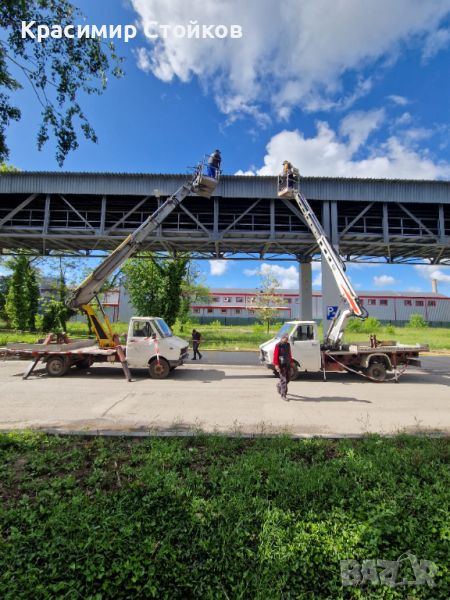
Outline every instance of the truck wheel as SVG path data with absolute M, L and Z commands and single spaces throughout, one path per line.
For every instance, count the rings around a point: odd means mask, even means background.
M 384 364 L 378 362 L 374 362 L 370 364 L 367 370 L 367 375 L 373 379 L 381 382 L 385 380 L 386 376 L 386 368 Z
M 168 377 L 170 371 L 170 367 L 168 363 L 164 358 L 160 358 L 159 364 L 157 360 L 152 361 L 149 367 L 149 374 L 152 379 L 163 379 Z
M 297 363 L 295 363 L 291 366 L 290 373 L 290 380 L 292 381 L 296 380 L 299 376 L 299 371 Z
M 65 375 L 69 368 L 70 364 L 66 357 L 58 355 L 48 357 L 46 364 L 46 370 L 47 374 L 51 377 L 60 377 Z
M 76 362 L 75 365 L 79 370 L 86 370 L 90 368 L 92 364 L 90 359 L 88 358 L 86 358 Z

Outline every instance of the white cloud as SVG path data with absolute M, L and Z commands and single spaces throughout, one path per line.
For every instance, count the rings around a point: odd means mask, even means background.
M 227 270 L 229 266 L 230 261 L 224 260 L 209 260 L 210 271 L 210 275 L 215 276 L 220 276 L 224 274 Z
M 425 63 L 435 56 L 438 52 L 446 48 L 450 43 L 450 29 L 441 28 L 436 31 L 432 34 L 428 35 L 425 43 L 422 55 L 422 61 Z
M 371 111 L 367 113 L 359 112 L 351 114 L 341 121 L 338 134 L 325 121 L 316 122 L 317 134 L 308 138 L 298 130 L 291 131 L 285 130 L 273 136 L 266 146 L 267 153 L 264 158 L 264 166 L 257 170 L 258 175 L 266 175 L 277 174 L 280 170 L 282 161 L 287 158 L 305 175 L 332 176 L 427 179 L 450 178 L 450 163 L 433 161 L 427 152 L 416 147 L 417 137 L 424 136 L 424 131 L 412 130 L 412 134 L 408 137 L 407 131 L 402 131 L 401 137 L 393 135 L 373 147 L 366 144 L 369 137 L 380 125 L 384 116 L 383 111 Z M 360 152 L 364 147 L 366 156 L 361 158 Z
M 238 171 L 233 174 L 236 175 L 253 176 L 255 175 L 255 172 L 250 170 L 245 171 L 241 170 L 238 170 Z
M 378 276 L 373 276 L 373 281 L 376 287 L 378 287 L 383 288 L 388 287 L 396 283 L 396 281 L 394 277 L 387 275 L 382 275 Z
M 258 275 L 262 276 L 269 275 L 275 278 L 278 282 L 280 288 L 289 289 L 298 289 L 299 285 L 299 273 L 295 266 L 284 267 L 276 264 L 263 263 L 259 268 L 253 269 L 244 269 L 244 274 L 248 276 L 253 276 Z
M 444 266 L 440 267 L 429 265 L 415 265 L 415 270 L 423 277 L 430 280 L 434 279 L 445 284 L 450 284 L 450 267 L 446 267 Z
M 400 106 L 404 106 L 408 104 L 409 104 L 409 100 L 405 97 L 404 96 L 396 95 L 392 94 L 394 95 L 389 95 L 387 98 L 393 103 Z
M 312 286 L 315 288 L 319 288 L 319 290 L 322 286 L 322 275 L 323 274 L 319 273 L 313 278 L 312 282 Z
M 142 25 L 157 21 L 161 24 L 186 25 L 195 20 L 200 24 L 242 25 L 244 34 L 243 39 L 196 39 L 180 38 L 170 35 L 137 50 L 138 67 L 166 82 L 177 78 L 185 83 L 196 77 L 205 89 L 213 94 L 220 110 L 229 115 L 248 114 L 264 120 L 260 107 L 267 102 L 282 120 L 287 118 L 295 105 L 308 110 L 328 109 L 332 107 L 345 108 L 371 88 L 372 81 L 363 75 L 364 69 L 382 59 L 385 66 L 393 63 L 400 54 L 402 46 L 413 41 L 420 44 L 427 38 L 426 56 L 431 56 L 436 50 L 431 37 L 439 28 L 440 21 L 450 10 L 450 0 L 377 0 L 334 2 L 327 0 L 259 0 L 216 2 L 187 2 L 183 0 L 130 0 Z M 344 97 L 342 79 L 345 74 L 347 83 L 353 76 L 354 88 Z

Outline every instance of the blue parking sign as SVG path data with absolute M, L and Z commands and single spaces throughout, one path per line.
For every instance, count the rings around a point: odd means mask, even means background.
M 338 310 L 338 306 L 327 306 L 327 320 L 333 320 L 336 315 Z

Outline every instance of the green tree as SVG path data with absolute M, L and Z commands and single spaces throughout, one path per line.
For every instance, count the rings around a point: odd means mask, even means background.
M 151 252 L 143 252 L 140 258 L 129 259 L 122 270 L 126 277 L 124 283 L 134 307 L 140 316 L 160 316 L 171 326 L 175 323 L 180 310 L 182 285 L 187 273 L 190 257 L 186 254 L 179 254 L 173 258 L 163 259 L 157 259 Z
M 186 324 L 189 320 L 191 305 L 196 302 L 205 301 L 209 299 L 210 292 L 209 288 L 200 281 L 200 274 L 198 270 L 192 262 L 189 262 L 186 274 L 182 282 L 181 287 L 180 307 L 178 313 L 178 318 L 182 333 Z
M 100 94 L 106 88 L 109 73 L 118 78 L 123 74 L 120 65 L 122 60 L 117 56 L 113 44 L 106 44 L 100 37 L 92 38 L 83 37 L 71 39 L 64 35 L 59 39 L 50 36 L 40 41 L 29 36 L 22 37 L 21 22 L 35 22 L 37 26 L 50 26 L 57 25 L 63 28 L 83 21 L 84 17 L 80 10 L 67 0 L 3 0 L 0 4 L 0 27 L 3 33 L 0 42 L 0 85 L 5 90 L 0 92 L 0 162 L 10 155 L 6 139 L 6 131 L 11 121 L 20 121 L 21 110 L 11 103 L 11 95 L 22 87 L 24 82 L 32 88 L 41 107 L 41 123 L 37 138 L 39 150 L 44 145 L 52 133 L 56 141 L 56 159 L 61 166 L 68 153 L 78 147 L 79 128 L 86 139 L 96 142 L 97 137 L 79 103 L 79 95 L 84 94 Z
M 4 163 L 0 163 L 0 173 L 17 172 L 20 170 L 12 165 Z
M 27 267 L 25 270 L 25 290 L 26 312 L 26 328 L 33 331 L 36 329 L 36 317 L 38 313 L 39 305 L 40 292 L 35 270 L 31 266 L 30 262 L 27 260 Z
M 10 276 L 0 276 L 0 320 L 7 321 L 9 320 L 5 308 L 8 289 L 9 286 Z
M 9 283 L 5 306 L 5 310 L 9 321 L 14 328 L 22 330 L 29 329 L 35 329 L 35 319 L 38 311 L 39 291 L 35 272 L 30 263 L 29 259 L 23 254 L 19 254 L 10 261 L 9 266 L 12 272 Z
M 266 325 L 268 333 L 271 324 L 278 313 L 280 300 L 277 291 L 280 287 L 280 283 L 274 276 L 269 273 L 261 275 L 260 293 L 253 297 L 251 304 L 251 309 L 262 323 Z

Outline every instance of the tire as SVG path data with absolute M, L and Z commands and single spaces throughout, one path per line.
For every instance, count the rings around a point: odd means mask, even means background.
M 70 366 L 70 364 L 66 356 L 55 355 L 48 358 L 46 362 L 46 371 L 49 377 L 60 377 L 66 374 Z
M 81 360 L 80 360 L 75 363 L 76 368 L 80 370 L 86 370 L 90 368 L 92 364 L 91 360 L 89 358 L 85 358 Z
M 159 364 L 156 359 L 151 362 L 149 366 L 149 374 L 152 379 L 166 379 L 170 372 L 170 367 L 168 363 L 164 358 L 160 358 Z
M 386 366 L 382 363 L 374 362 L 370 364 L 367 370 L 367 375 L 373 379 L 380 382 L 384 381 L 386 377 Z
M 296 380 L 299 376 L 299 373 L 298 364 L 294 362 L 290 370 L 290 380 L 292 381 Z

